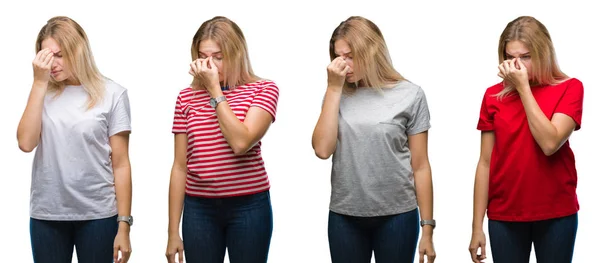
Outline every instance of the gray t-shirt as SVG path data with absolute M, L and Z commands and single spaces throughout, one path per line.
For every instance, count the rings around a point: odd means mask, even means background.
M 332 175 L 331 179 L 332 187 L 330 210 L 337 213 L 346 215 L 368 217 L 398 214 L 412 210 L 417 207 L 413 173 L 411 165 L 411 154 L 408 147 L 408 136 L 427 131 L 430 127 L 430 117 L 425 95 L 420 87 L 407 81 L 402 81 L 392 88 L 379 90 L 368 88 L 359 88 L 354 94 L 342 96 L 340 103 L 337 145 L 333 158 Z
M 59 96 L 47 93 L 43 105 L 41 139 L 35 153 L 32 172 L 30 217 L 43 220 L 88 220 L 106 218 L 117 214 L 116 200 L 109 137 L 123 131 L 130 131 L 130 107 L 126 89 L 114 82 L 106 79 L 104 99 L 93 108 L 86 111 L 88 96 L 82 86 L 67 86 Z

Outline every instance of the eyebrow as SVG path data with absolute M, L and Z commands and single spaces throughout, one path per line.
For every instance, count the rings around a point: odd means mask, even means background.
M 222 51 L 220 51 L 212 53 L 213 56 L 218 54 L 222 54 Z M 200 52 L 199 51 L 199 55 L 200 55 L 209 56 L 205 54 L 206 53 Z
M 530 55 L 530 52 L 527 52 L 519 55 L 523 56 L 526 55 Z M 506 52 L 505 51 L 506 55 L 507 56 L 515 57 L 515 56 Z
M 352 54 L 352 51 L 349 52 L 340 54 L 336 53 L 337 56 L 345 55 L 349 55 Z

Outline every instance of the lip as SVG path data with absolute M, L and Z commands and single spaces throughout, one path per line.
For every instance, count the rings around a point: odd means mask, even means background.
M 53 75 L 56 75 L 62 71 L 51 71 L 52 76 Z

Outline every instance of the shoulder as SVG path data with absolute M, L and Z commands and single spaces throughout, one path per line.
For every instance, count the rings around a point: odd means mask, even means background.
M 559 85 L 565 85 L 566 88 L 571 89 L 575 89 L 583 91 L 583 84 L 579 79 L 575 78 L 570 78 L 560 83 Z
M 267 89 L 272 90 L 279 91 L 279 89 L 277 85 L 274 81 L 265 79 L 261 79 L 254 82 L 244 84 L 237 88 L 245 88 L 261 90 Z
M 485 92 L 485 96 L 488 97 L 494 96 L 494 95 L 499 93 L 500 92 L 504 89 L 504 85 L 503 82 L 499 82 L 499 83 L 493 85 L 487 88 Z
M 407 98 L 412 98 L 413 103 L 414 102 L 419 101 L 425 98 L 425 92 L 422 87 L 414 83 L 407 80 L 403 80 L 399 82 L 392 88 L 393 92 L 403 99 L 409 97 Z
M 107 95 L 112 96 L 120 97 L 122 94 L 127 92 L 127 89 L 114 81 L 110 79 L 106 78 L 104 80 L 104 84 Z

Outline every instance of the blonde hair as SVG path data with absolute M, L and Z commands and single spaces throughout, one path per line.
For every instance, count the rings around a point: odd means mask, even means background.
M 374 23 L 367 19 L 359 16 L 351 16 L 340 24 L 334 31 L 331 38 L 329 48 L 331 61 L 336 58 L 335 49 L 335 42 L 341 39 L 346 41 L 350 47 L 353 57 L 354 66 L 361 71 L 364 75 L 360 81 L 363 86 L 379 89 L 387 84 L 405 80 L 403 76 L 394 69 L 384 38 L 380 30 Z M 357 88 L 357 83 L 344 83 L 344 91 L 351 92 Z
M 546 27 L 540 22 L 534 18 L 529 16 L 521 16 L 508 23 L 500 37 L 498 51 L 499 64 L 507 60 L 506 47 L 509 42 L 516 40 L 523 42 L 525 46 L 529 49 L 531 58 L 531 75 L 530 85 L 552 85 L 560 83 L 563 80 L 569 77 L 560 70 L 556 58 L 554 47 L 549 33 Z M 502 98 L 514 91 L 514 87 L 506 82 L 504 89 L 494 96 Z
M 65 65 L 69 70 L 74 78 L 81 84 L 89 96 L 87 107 L 89 109 L 93 108 L 96 104 L 102 100 L 105 89 L 105 80 L 96 67 L 87 36 L 81 26 L 73 20 L 64 16 L 58 16 L 50 19 L 41 29 L 37 37 L 36 44 L 36 54 L 41 50 L 42 42 L 48 38 L 53 38 L 60 46 Z M 51 79 L 49 83 L 49 91 L 55 91 L 59 96 L 65 87 L 65 83 L 56 81 Z
M 220 48 L 223 56 L 223 67 L 224 85 L 232 89 L 239 85 L 253 82 L 259 79 L 253 72 L 249 59 L 248 50 L 245 38 L 241 30 L 236 23 L 225 17 L 217 16 L 204 22 L 197 31 L 193 38 L 191 49 L 192 60 L 194 61 L 199 58 L 199 49 L 201 41 L 208 40 L 214 40 Z M 202 85 L 200 79 L 194 78 L 192 82 L 192 87 L 198 88 Z

